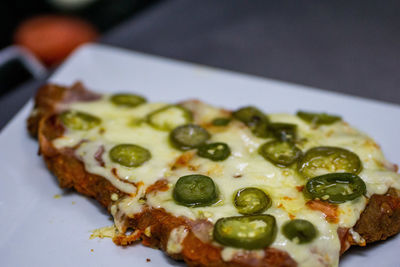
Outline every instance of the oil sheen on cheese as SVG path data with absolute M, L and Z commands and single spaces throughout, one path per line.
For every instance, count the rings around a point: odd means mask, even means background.
M 134 108 L 117 107 L 109 102 L 108 97 L 104 96 L 100 101 L 71 104 L 68 108 L 94 114 L 102 119 L 102 125 L 89 131 L 66 131 L 63 136 L 52 142 L 57 148 L 71 147 L 81 143 L 75 153 L 84 164 L 87 171 L 104 177 L 120 190 L 130 195 L 115 202 L 111 209 L 117 227 L 123 232 L 123 222 L 119 221 L 122 214 L 128 216 L 141 212 L 144 207 L 162 208 L 176 216 L 184 216 L 192 220 L 206 219 L 213 223 L 220 218 L 239 215 L 233 203 L 233 197 L 237 190 L 246 187 L 257 187 L 268 193 L 272 199 L 273 204 L 265 213 L 275 216 L 279 230 L 283 223 L 293 218 L 305 219 L 313 223 L 318 230 L 318 236 L 311 243 L 299 245 L 285 238 L 279 231 L 276 239 L 271 246 L 287 252 L 301 266 L 314 266 L 319 265 L 338 266 L 340 245 L 337 233 L 339 227 L 353 228 L 368 200 L 364 197 L 339 205 L 339 220 L 338 224 L 327 222 L 324 214 L 319 211 L 309 209 L 305 206 L 306 200 L 296 187 L 304 185 L 306 181 L 292 168 L 279 168 L 267 161 L 257 153 L 258 147 L 267 140 L 255 137 L 241 122 L 233 121 L 226 127 L 217 127 L 207 126 L 214 118 L 224 115 L 226 111 L 203 104 L 197 101 L 189 101 L 183 104 L 193 111 L 195 123 L 202 125 L 212 134 L 211 142 L 225 142 L 231 147 L 232 155 L 221 163 L 198 157 L 192 152 L 181 152 L 171 147 L 168 141 L 169 132 L 155 129 L 145 122 L 146 115 L 167 105 L 163 103 L 147 103 Z M 386 168 L 390 164 L 385 160 L 379 147 L 372 139 L 341 121 L 331 125 L 314 128 L 294 115 L 282 114 L 269 114 L 270 121 L 293 123 L 298 126 L 298 135 L 306 140 L 298 146 L 304 151 L 315 146 L 335 146 L 345 148 L 357 154 L 363 163 L 363 170 L 359 175 L 367 184 L 367 197 L 373 194 L 383 194 L 391 187 L 400 189 L 400 176 Z M 215 204 L 208 207 L 191 208 L 177 205 L 172 198 L 172 189 L 178 178 L 189 174 L 203 174 L 212 178 L 218 187 L 221 199 Z M 125 167 L 111 161 L 108 155 L 109 150 L 116 144 L 136 144 L 148 149 L 153 157 L 141 166 L 134 168 Z M 180 244 L 188 232 L 185 228 L 178 228 L 171 232 L 168 247 L 169 253 L 179 253 L 182 248 Z M 161 179 L 166 179 L 170 188 L 166 191 L 155 191 L 146 195 L 146 201 L 143 201 L 146 188 Z M 225 247 L 222 251 L 222 257 L 226 262 L 244 251 Z M 172 167 L 176 161 L 184 153 L 192 153 L 187 166 Z M 101 146 L 104 151 L 102 158 L 105 166 L 101 166 L 95 156 Z

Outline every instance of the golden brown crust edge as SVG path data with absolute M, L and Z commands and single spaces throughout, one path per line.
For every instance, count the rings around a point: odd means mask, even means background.
M 48 167 L 58 178 L 61 187 L 74 189 L 81 193 L 94 198 L 107 208 L 111 206 L 111 194 L 116 193 L 123 197 L 124 194 L 114 187 L 109 181 L 102 177 L 88 173 L 81 162 L 74 156 L 72 149 L 57 150 L 52 146 L 51 140 L 63 134 L 64 129 L 54 114 L 60 112 L 63 103 L 79 100 L 86 100 L 97 99 L 98 95 L 85 90 L 81 84 L 76 84 L 70 88 L 51 85 L 47 85 L 39 90 L 35 100 L 35 111 L 27 122 L 28 129 L 32 136 L 37 136 L 39 140 L 40 150 Z M 223 262 L 220 255 L 220 249 L 203 242 L 196 237 L 190 230 L 188 236 L 184 239 L 182 252 L 171 256 L 177 259 L 184 259 L 189 266 L 297 266 L 287 253 L 271 248 L 266 249 L 266 256 L 262 259 L 251 257 L 237 257 L 231 262 Z M 368 204 L 354 228 L 368 243 L 384 239 L 400 232 L 400 198 L 396 190 L 390 189 L 387 195 L 373 195 L 370 199 Z M 171 215 L 162 210 L 154 209 L 147 209 L 142 213 L 128 220 L 128 225 L 138 231 L 138 236 L 133 238 L 128 236 L 121 235 L 114 240 L 117 244 L 124 245 L 128 244 L 141 237 L 143 245 L 162 248 L 165 252 L 170 231 L 175 227 L 183 225 L 189 229 L 193 226 L 191 222 Z M 342 246 L 341 254 L 351 245 L 355 244 L 346 228 L 342 230 L 340 235 Z M 149 225 L 152 229 L 150 237 L 143 233 Z

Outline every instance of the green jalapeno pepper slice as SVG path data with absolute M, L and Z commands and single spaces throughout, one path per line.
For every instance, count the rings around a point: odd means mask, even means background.
M 302 244 L 311 242 L 317 235 L 317 230 L 314 225 L 310 222 L 306 220 L 300 219 L 295 219 L 285 223 L 282 227 L 282 232 L 285 237 L 294 242 L 298 244 Z
M 208 206 L 215 203 L 218 199 L 218 192 L 216 187 L 213 181 L 210 177 L 204 175 L 196 174 L 194 175 L 188 175 L 180 177 L 174 187 L 173 192 L 173 199 L 180 205 L 191 207 L 197 207 Z
M 197 154 L 199 156 L 205 158 L 207 158 L 213 161 L 222 161 L 226 159 L 230 156 L 231 152 L 231 151 L 229 147 L 226 143 L 219 142 L 215 142 L 217 143 L 204 144 L 198 147 Z
M 301 118 L 303 120 L 314 125 L 328 125 L 341 120 L 341 117 L 336 115 L 332 115 L 325 113 L 316 113 L 301 111 L 297 111 L 297 116 Z
M 224 118 L 220 117 L 222 118 L 216 118 L 213 120 L 212 120 L 211 124 L 215 126 L 226 126 L 230 123 L 231 119 L 229 118 Z
M 147 102 L 147 100 L 143 97 L 139 95 L 126 93 L 122 93 L 118 94 L 115 94 L 111 96 L 110 101 L 117 106 L 126 107 L 132 108 Z
M 269 128 L 272 133 L 278 140 L 285 141 L 295 141 L 297 137 L 297 125 L 288 123 L 269 123 Z
M 331 203 L 339 204 L 344 202 L 353 200 L 365 194 L 366 192 L 366 186 L 364 182 L 358 175 L 351 173 L 328 173 L 308 180 L 304 189 L 305 196 L 313 199 L 317 199 Z
M 83 130 L 81 131 L 89 130 L 97 126 L 101 123 L 101 119 L 97 117 L 87 113 L 78 111 L 66 111 L 60 114 L 60 118 L 62 122 L 66 127 L 71 129 L 74 130 Z
M 258 153 L 262 156 L 267 160 L 279 167 L 286 167 L 292 165 L 301 156 L 302 152 L 296 145 L 289 141 L 285 141 L 273 140 L 275 141 L 270 141 L 264 144 L 259 148 Z
M 151 158 L 151 152 L 146 149 L 140 146 L 132 144 L 121 144 L 115 146 L 110 150 L 109 155 L 110 159 L 114 162 L 126 167 L 136 167 L 140 166 Z
M 187 124 L 185 125 L 179 126 L 172 131 L 169 136 L 171 144 L 176 148 L 180 150 L 187 150 L 198 147 L 206 142 L 210 138 L 210 134 L 203 128 L 197 125 L 191 124 Z
M 159 109 L 152 112 L 147 116 L 147 120 L 150 125 L 155 128 L 160 130 L 169 131 L 181 125 L 189 123 L 192 121 L 192 113 L 188 110 L 183 107 L 176 105 L 169 105 Z
M 222 218 L 217 221 L 214 226 L 213 236 L 214 240 L 223 245 L 251 250 L 256 249 L 261 249 L 269 246 L 275 239 L 277 231 L 276 220 L 272 215 L 266 215 L 256 215 L 238 216 Z
M 336 147 L 323 146 L 319 147 L 310 148 L 299 161 L 297 166 L 299 173 L 303 175 L 305 178 L 309 178 L 328 173 L 337 172 L 347 172 L 357 174 L 362 170 L 362 164 L 360 158 L 354 153 L 348 150 L 342 148 Z
M 261 138 L 265 138 L 270 137 L 270 133 L 268 128 L 269 122 L 269 120 L 267 116 L 261 111 L 255 107 L 249 106 L 247 106 L 239 109 L 232 114 L 234 118 L 242 122 L 248 126 L 254 135 Z
M 272 203 L 271 198 L 263 191 L 257 188 L 253 187 L 246 187 L 248 188 L 243 188 L 237 191 L 234 200 L 234 204 L 239 213 L 246 215 L 257 214 L 261 213 L 270 207 Z

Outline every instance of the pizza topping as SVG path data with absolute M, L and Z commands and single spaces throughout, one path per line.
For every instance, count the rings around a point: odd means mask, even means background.
M 146 194 L 153 193 L 151 192 L 163 191 L 167 191 L 169 188 L 168 181 L 165 179 L 161 179 L 159 180 L 158 180 L 153 184 L 147 187 L 146 192 Z
M 170 233 L 167 244 L 167 252 L 171 254 L 176 254 L 181 252 L 183 248 L 182 244 L 184 240 L 188 234 L 189 230 L 185 228 L 187 227 L 181 225 L 181 226 L 174 228 Z
M 229 118 L 224 118 L 220 117 L 222 118 L 215 118 L 212 122 L 211 121 L 212 125 L 217 126 L 226 126 L 230 123 L 231 119 Z
M 87 113 L 78 111 L 66 111 L 60 114 L 60 118 L 63 124 L 68 128 L 74 130 L 86 131 L 91 129 L 97 126 L 101 123 L 101 119 L 97 117 Z
M 213 161 L 222 161 L 229 157 L 231 153 L 231 151 L 229 147 L 226 143 L 218 142 L 217 143 L 205 144 L 201 146 L 198 148 L 197 155 L 204 158 L 207 158 Z
M 109 154 L 110 158 L 113 162 L 117 163 L 126 167 L 136 167 L 140 166 L 151 158 L 151 153 L 146 149 L 140 146 L 132 144 L 121 144 L 116 146 L 115 146 L 110 150 Z
M 285 223 L 282 227 L 282 232 L 286 238 L 298 244 L 302 244 L 311 242 L 317 235 L 317 231 L 314 225 L 310 222 L 306 220 L 299 219 L 295 219 Z
M 331 223 L 338 223 L 339 219 L 338 205 L 318 200 L 311 200 L 306 202 L 306 206 L 311 209 L 314 210 L 322 212 L 324 214 L 326 221 L 330 222 Z
M 350 173 L 333 173 L 322 175 L 311 179 L 307 182 L 304 193 L 309 196 L 313 199 L 317 199 L 331 203 L 342 203 L 348 201 L 353 200 L 365 194 L 366 192 L 366 186 L 363 180 L 358 176 L 354 174 Z
M 102 144 L 98 149 L 94 155 L 95 160 L 96 160 L 101 167 L 105 167 L 105 163 L 102 157 L 103 157 L 103 155 L 105 151 L 104 147 Z
M 147 120 L 150 125 L 157 129 L 162 130 L 169 131 L 181 125 L 185 124 L 190 123 L 193 119 L 192 113 L 188 110 L 181 106 L 175 105 L 169 105 L 152 112 L 147 116 Z
M 297 116 L 301 118 L 303 120 L 314 125 L 327 125 L 341 120 L 341 118 L 340 116 L 332 115 L 325 113 L 314 113 L 302 111 L 298 111 L 297 114 Z
M 282 141 L 295 141 L 297 137 L 297 125 L 289 123 L 271 123 L 269 126 L 270 131 L 271 131 L 275 138 Z
M 246 215 L 257 214 L 261 213 L 270 207 L 272 203 L 271 198 L 263 191 L 257 188 L 253 187 L 246 187 L 248 188 L 243 188 L 238 191 L 235 196 L 234 204 L 239 213 Z
M 178 127 L 173 130 L 170 134 L 170 141 L 172 145 L 176 148 L 180 150 L 187 150 L 198 147 L 206 142 L 210 138 L 210 134 L 203 128 L 197 125 L 191 124 L 187 124 Z
M 217 221 L 214 227 L 213 236 L 218 243 L 228 246 L 247 249 L 251 250 L 256 249 L 261 249 L 269 246 L 275 239 L 277 231 L 276 221 L 274 217 L 270 215 L 249 215 L 245 216 L 238 216 L 222 218 Z
M 218 192 L 216 187 L 213 181 L 210 177 L 204 175 L 196 174 L 194 175 L 188 175 L 180 177 L 174 187 L 173 192 L 173 197 L 177 204 L 190 207 L 195 207 L 208 206 L 215 203 L 218 199 Z
M 193 158 L 195 154 L 194 151 L 187 151 L 183 153 L 175 160 L 170 169 L 173 170 L 179 169 L 180 168 L 187 167 L 191 166 L 189 164 L 190 162 Z
M 302 154 L 301 150 L 294 144 L 288 141 L 283 141 L 273 140 L 275 141 L 270 141 L 264 144 L 259 148 L 258 153 L 266 159 L 279 167 L 284 167 L 289 166 L 295 162 Z
M 268 131 L 269 120 L 267 116 L 261 111 L 255 107 L 249 106 L 248 107 L 244 107 L 234 112 L 233 113 L 233 117 L 242 122 L 249 127 L 254 135 L 261 138 L 265 138 L 269 137 L 269 129 Z
M 132 108 L 147 102 L 145 98 L 141 96 L 133 94 L 123 93 L 119 94 L 115 94 L 111 96 L 110 100 L 114 105 L 124 107 Z
M 323 146 L 319 147 L 315 147 L 308 150 L 300 160 L 298 166 L 298 171 L 306 178 L 311 178 L 320 175 L 328 173 L 337 172 L 345 172 L 357 174 L 362 170 L 362 164 L 360 158 L 354 153 L 348 150 L 342 148 L 336 147 Z
M 173 216 L 190 221 L 201 220 L 210 224 L 199 232 L 207 241 L 207 246 L 215 246 L 216 257 L 220 257 L 220 249 L 211 240 L 215 223 L 221 218 L 256 216 L 265 216 L 265 212 L 274 217 L 280 229 L 289 219 L 300 218 L 311 222 L 318 231 L 318 236 L 309 243 L 298 245 L 295 239 L 291 243 L 281 230 L 272 243 L 263 243 L 261 251 L 267 246 L 287 252 L 301 266 L 314 266 L 324 262 L 328 266 L 337 266 L 340 245 L 336 232 L 339 227 L 353 228 L 368 199 L 363 197 L 339 204 L 330 204 L 327 194 L 314 199 L 305 199 L 302 191 L 306 183 L 300 176 L 310 179 L 326 173 L 339 172 L 353 173 L 353 169 L 359 172 L 361 168 L 348 168 L 362 159 L 363 169 L 361 176 L 368 188 L 368 196 L 375 193 L 384 194 L 391 185 L 400 188 L 398 175 L 383 169 L 382 164 L 386 162 L 379 148 L 371 145 L 371 139 L 342 122 L 316 128 L 311 127 L 297 116 L 286 114 L 253 115 L 244 124 L 236 116 L 227 126 L 219 127 L 211 125 L 215 118 L 230 119 L 230 113 L 197 101 L 191 101 L 181 104 L 192 112 L 196 126 L 184 121 L 184 112 L 175 106 L 161 112 L 155 112 L 171 106 L 164 103 L 146 103 L 133 108 L 122 108 L 112 103 L 108 95 L 96 101 L 68 104 L 68 109 L 97 115 L 101 120 L 101 126 L 89 131 L 64 131 L 64 135 L 53 141 L 53 145 L 59 149 L 72 148 L 85 139 L 85 144 L 74 150 L 88 172 L 103 176 L 122 192 L 129 196 L 119 198 L 111 209 L 116 223 L 121 230 L 127 218 L 132 218 L 148 207 L 155 210 L 162 209 Z M 304 162 L 301 173 L 300 168 L 281 168 L 267 162 L 257 153 L 266 141 L 273 142 L 272 153 L 278 160 L 280 155 L 296 155 L 296 148 L 312 151 L 315 146 L 330 146 L 329 151 L 337 152 L 339 147 L 345 147 L 356 153 L 339 153 L 326 157 L 318 153 L 314 154 L 319 161 L 311 156 L 310 165 L 307 158 L 293 161 L 292 166 Z M 124 166 L 112 160 L 109 151 L 118 144 L 134 144 L 151 151 L 151 159 L 136 168 Z M 246 222 L 241 220 L 226 223 L 225 230 L 237 225 L 242 233 L 230 232 L 237 237 L 238 248 L 230 248 L 248 253 L 242 240 L 247 240 L 247 236 L 254 236 L 267 224 L 261 220 Z M 228 144 L 231 152 L 225 161 L 214 161 L 195 154 L 214 143 Z M 202 183 L 185 184 L 179 189 L 179 177 L 201 174 L 212 177 L 211 183 L 205 179 Z M 168 120 L 167 113 L 184 123 L 170 132 L 160 130 L 148 121 L 150 116 L 153 124 L 162 125 L 175 120 Z M 263 210 L 264 191 L 275 204 Z M 173 140 L 183 140 L 185 152 L 175 147 Z M 212 155 L 220 154 L 222 147 L 205 150 Z M 339 189 L 348 193 L 352 186 L 340 184 Z M 172 132 L 183 128 L 187 128 L 178 134 L 179 138 L 172 138 Z M 100 146 L 104 146 L 103 167 L 100 158 Z M 255 133 L 263 133 L 269 140 L 259 139 Z M 132 128 L 132 120 L 138 120 L 136 127 Z M 223 251 L 232 244 L 227 242 Z M 103 134 L 99 133 L 100 128 L 104 128 Z M 242 208 L 237 204 L 245 202 Z M 308 142 L 299 142 L 306 138 Z M 204 129 L 209 129 L 211 135 Z

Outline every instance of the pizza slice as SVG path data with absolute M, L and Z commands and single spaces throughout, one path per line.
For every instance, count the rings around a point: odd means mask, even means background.
M 396 166 L 385 159 L 379 147 L 371 138 L 352 127 L 338 116 L 300 111 L 296 115 L 282 114 L 265 114 L 254 106 L 243 107 L 233 112 L 211 106 L 197 100 L 191 100 L 175 104 L 149 103 L 144 97 L 133 94 L 102 95 L 86 90 L 81 83 L 68 87 L 50 84 L 39 89 L 35 99 L 35 105 L 27 122 L 29 133 L 39 141 L 40 152 L 49 169 L 58 178 L 61 188 L 71 188 L 100 202 L 112 215 L 117 229 L 113 241 L 119 245 L 127 245 L 140 241 L 147 246 L 159 248 L 175 259 L 184 261 L 190 266 L 338 266 L 340 256 L 352 245 L 364 246 L 369 243 L 385 239 L 400 232 L 400 179 Z

